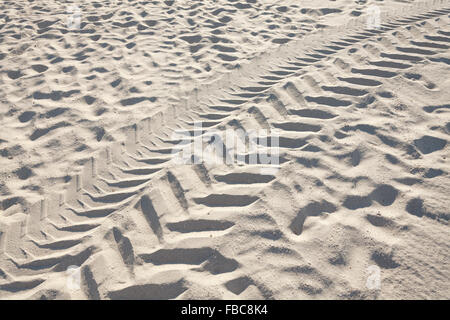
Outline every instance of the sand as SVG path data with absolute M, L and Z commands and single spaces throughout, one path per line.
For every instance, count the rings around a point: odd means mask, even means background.
M 63 1 L 4 1 L 0 6 L 0 299 L 450 299 L 449 197 L 450 71 L 450 1 L 301 1 L 179 1 L 80 1 L 79 29 L 72 2 Z M 261 152 L 279 156 L 270 166 L 249 150 L 243 150 L 243 163 L 222 161 L 226 154 L 214 151 L 215 162 L 209 158 L 218 134 L 229 132 L 256 132 L 275 137 L 279 145 L 260 143 Z M 180 163 L 177 151 L 192 145 L 202 148 L 192 153 L 194 160 Z M 381 29 L 368 28 L 367 22 L 375 4 L 380 10 Z M 227 140 L 224 149 L 234 151 Z

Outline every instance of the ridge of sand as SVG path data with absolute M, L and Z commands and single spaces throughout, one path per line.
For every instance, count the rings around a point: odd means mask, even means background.
M 443 298 L 449 298 L 448 235 L 448 154 L 449 116 L 447 110 L 449 81 L 442 76 L 448 74 L 449 6 L 444 10 L 437 10 L 411 18 L 402 18 L 385 24 L 381 32 L 363 31 L 356 25 L 329 47 L 313 47 L 313 42 L 295 58 L 281 54 L 278 63 L 242 84 L 220 96 L 201 96 L 195 105 L 187 103 L 194 111 L 173 117 L 174 108 L 152 121 L 166 126 L 153 126 L 151 134 L 145 130 L 146 120 L 128 132 L 128 141 L 103 151 L 99 158 L 85 166 L 83 173 L 73 179 L 65 198 L 57 195 L 36 204 L 25 215 L 11 207 L 1 221 L 0 248 L 4 254 L 0 261 L 0 290 L 6 297 L 147 298 Z M 170 166 L 167 151 L 173 148 L 170 131 L 178 127 L 190 130 L 195 119 L 212 119 L 210 128 L 278 128 L 281 132 L 282 164 L 274 175 L 261 174 L 257 166 Z M 69 265 L 82 265 L 82 289 L 67 293 L 65 271 Z M 382 268 L 382 291 L 366 289 L 367 268 L 370 264 Z

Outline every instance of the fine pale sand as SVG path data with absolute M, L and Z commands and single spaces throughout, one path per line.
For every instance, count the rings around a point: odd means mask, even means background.
M 450 109 L 450 0 L 408 1 L 294 0 L 114 1 L 43 1 L 13 0 L 0 2 L 0 299 L 450 299 L 450 196 L 449 161 Z M 202 151 L 218 143 L 210 133 L 247 132 L 258 130 L 278 139 L 279 146 L 265 143 L 262 149 L 269 154 L 279 151 L 279 164 L 268 166 L 248 149 L 243 154 L 243 163 L 196 161 L 180 165 L 173 155 L 182 146 L 195 145 L 199 134 Z M 381 28 L 367 25 L 379 8 Z

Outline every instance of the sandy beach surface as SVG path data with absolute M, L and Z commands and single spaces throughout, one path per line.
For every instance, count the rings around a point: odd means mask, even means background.
M 0 2 L 0 299 L 450 299 L 450 196 L 450 1 L 253 0 L 97 1 L 40 1 L 18 0 Z

